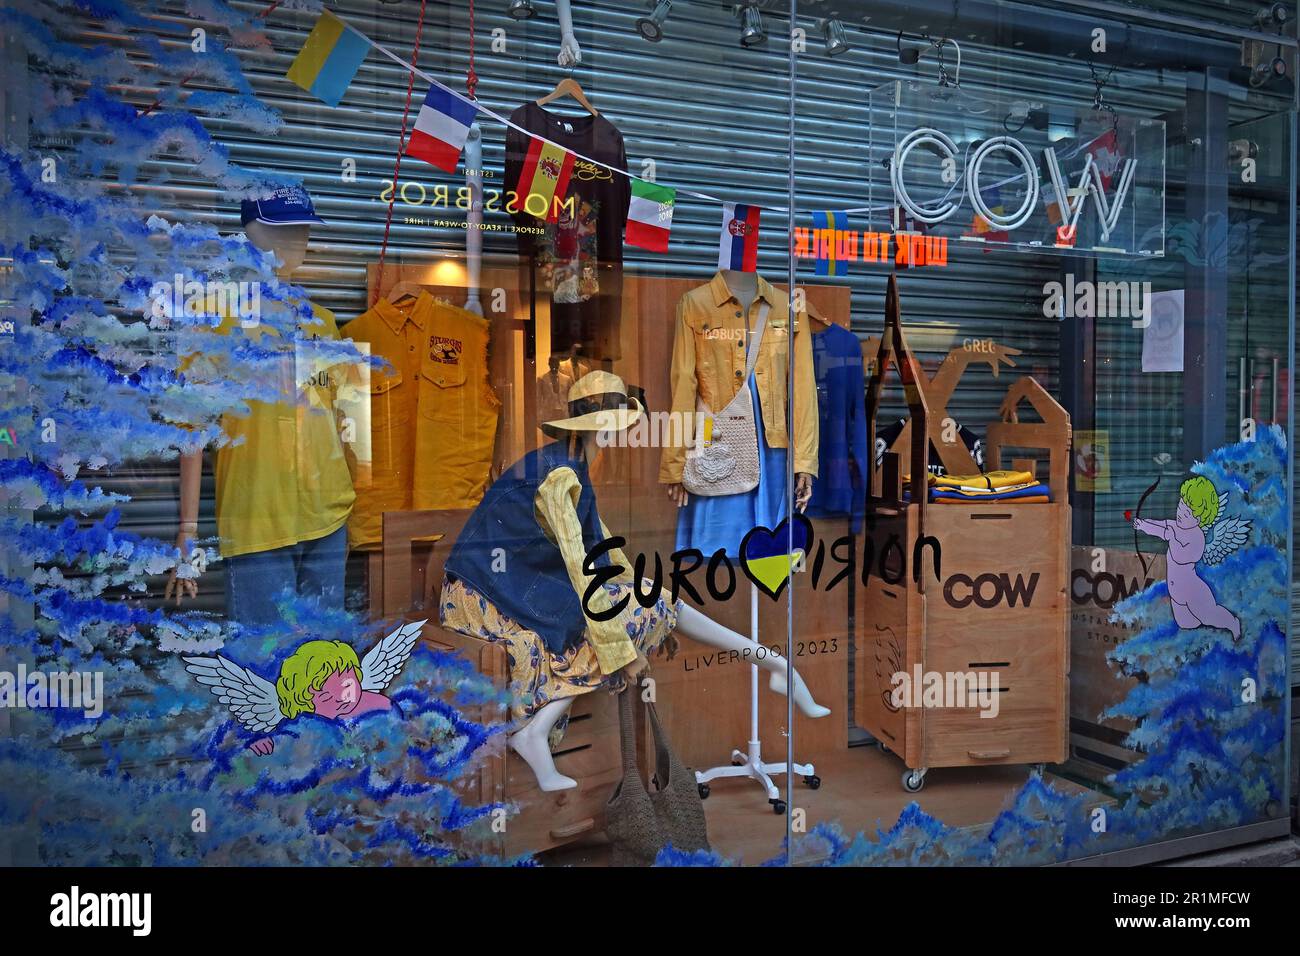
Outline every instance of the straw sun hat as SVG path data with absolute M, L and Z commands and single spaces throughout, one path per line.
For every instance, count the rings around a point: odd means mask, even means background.
M 573 432 L 620 431 L 635 423 L 643 411 L 643 405 L 637 398 L 629 394 L 629 389 L 620 377 L 608 371 L 598 370 L 587 373 L 575 382 L 568 392 L 569 417 L 543 423 L 544 428 Z

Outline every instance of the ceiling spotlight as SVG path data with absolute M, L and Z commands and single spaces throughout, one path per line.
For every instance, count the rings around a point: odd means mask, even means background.
M 530 0 L 511 0 L 508 10 L 508 15 L 512 18 L 520 21 L 530 19 L 536 15 L 536 10 Z
M 742 25 L 740 40 L 741 45 L 745 47 L 753 47 L 766 42 L 767 38 L 760 10 L 754 0 L 742 4 L 739 11 Z
M 851 48 L 847 40 L 845 27 L 839 19 L 833 17 L 823 22 L 823 33 L 826 53 L 830 58 L 849 52 Z
M 671 10 L 672 5 L 671 0 L 650 0 L 653 4 L 653 12 L 646 16 L 638 17 L 635 24 L 638 32 L 644 39 L 650 42 L 659 42 L 663 36 L 663 26 Z
M 902 47 L 902 41 L 903 33 L 900 31 L 897 36 L 897 43 L 898 59 L 901 64 L 910 65 L 916 64 L 920 60 L 921 49 L 916 47 Z

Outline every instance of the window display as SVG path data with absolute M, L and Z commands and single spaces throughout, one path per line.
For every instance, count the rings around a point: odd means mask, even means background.
M 0 5 L 5 26 L 0 453 L 0 661 L 0 853 L 18 863 L 50 865 L 1003 865 L 1154 860 L 1287 833 L 1290 799 L 1292 432 L 1296 168 L 1292 39 L 1275 18 L 1163 18 L 1135 5 L 1100 15 L 1012 0 L 909 6 L 853 0 L 830 12 L 772 0 L 728 6 L 595 0 L 286 4 L 37 4 Z

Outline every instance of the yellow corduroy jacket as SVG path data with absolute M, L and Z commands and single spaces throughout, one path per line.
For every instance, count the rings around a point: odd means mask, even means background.
M 739 303 L 719 271 L 710 282 L 688 292 L 679 300 L 670 375 L 671 411 L 680 418 L 688 443 L 691 439 L 698 394 L 714 413 L 726 406 L 740 390 L 746 364 L 746 329 L 756 325 L 761 299 L 769 305 L 767 323 L 754 373 L 767 443 L 774 448 L 790 448 L 789 431 L 793 431 L 794 471 L 816 476 L 818 464 L 818 412 L 809 322 L 805 313 L 796 313 L 794 336 L 794 411 L 792 429 L 787 429 L 787 378 L 789 358 L 789 300 L 786 293 L 757 276 L 757 297 L 749 309 L 748 324 Z M 682 480 L 687 445 L 663 448 L 658 481 L 668 485 Z

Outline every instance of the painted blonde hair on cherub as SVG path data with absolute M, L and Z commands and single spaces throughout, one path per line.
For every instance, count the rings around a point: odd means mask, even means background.
M 1180 498 L 1187 504 L 1202 528 L 1208 528 L 1213 524 L 1219 512 L 1220 502 L 1219 495 L 1212 482 L 1204 476 L 1195 476 L 1184 481 L 1180 487 Z
M 285 719 L 292 719 L 303 713 L 315 713 L 315 707 L 311 694 L 319 690 L 331 675 L 352 669 L 361 675 L 361 666 L 355 651 L 349 644 L 340 641 L 315 640 L 302 643 L 283 663 L 276 686 L 278 700 Z

